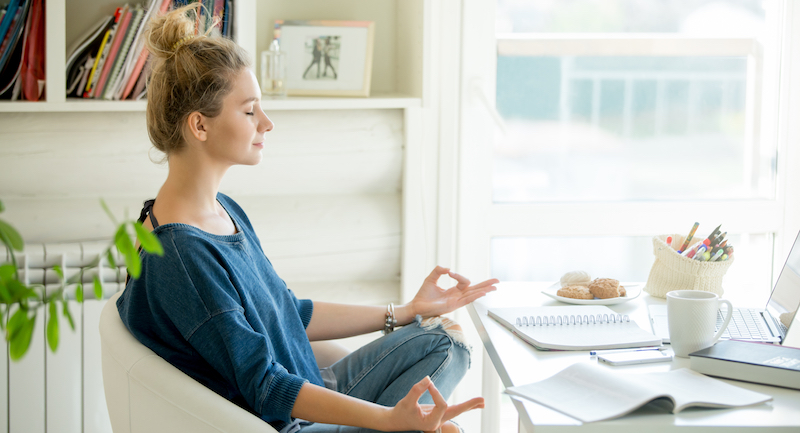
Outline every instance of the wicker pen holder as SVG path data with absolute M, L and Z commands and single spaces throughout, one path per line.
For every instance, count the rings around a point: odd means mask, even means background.
M 660 235 L 653 238 L 655 260 L 650 271 L 644 291 L 655 297 L 665 298 L 667 293 L 674 290 L 695 290 L 711 292 L 723 296 L 722 280 L 726 272 L 733 262 L 733 257 L 725 261 L 706 262 L 691 259 L 681 255 L 674 249 L 666 243 L 666 237 L 671 236 L 674 240 L 683 239 L 682 235 Z

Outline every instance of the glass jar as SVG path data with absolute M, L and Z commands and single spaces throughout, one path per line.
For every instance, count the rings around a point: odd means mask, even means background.
M 263 95 L 278 98 L 286 97 L 287 93 L 286 84 L 286 57 L 285 52 L 281 51 L 278 39 L 274 39 L 270 45 L 269 49 L 261 52 L 261 89 Z

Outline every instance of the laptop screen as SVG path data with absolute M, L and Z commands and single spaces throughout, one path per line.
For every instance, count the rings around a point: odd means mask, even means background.
M 795 318 L 797 311 L 800 306 L 800 241 L 800 233 L 796 239 L 785 264 L 780 274 L 773 290 L 767 306 L 768 313 L 780 322 L 784 336 Z

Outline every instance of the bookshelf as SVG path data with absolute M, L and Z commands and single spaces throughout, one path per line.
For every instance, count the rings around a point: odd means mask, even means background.
M 276 19 L 310 20 L 315 19 L 342 20 L 367 20 L 376 22 L 376 35 L 371 98 L 292 97 L 276 100 L 264 98 L 263 105 L 264 110 L 398 109 L 422 106 L 426 91 L 424 84 L 425 62 L 424 23 L 425 11 L 429 0 L 399 0 L 389 1 L 353 0 L 288 2 L 281 0 L 235 0 L 236 6 L 234 38 L 250 55 L 258 77 L 257 55 L 267 48 L 272 39 L 273 24 Z M 57 112 L 128 112 L 145 111 L 145 101 L 112 101 L 82 100 L 65 97 L 67 48 L 87 29 L 102 17 L 113 13 L 114 8 L 123 4 L 125 0 L 47 0 L 46 5 L 46 84 L 44 101 L 0 101 L 0 112 L 8 113 Z

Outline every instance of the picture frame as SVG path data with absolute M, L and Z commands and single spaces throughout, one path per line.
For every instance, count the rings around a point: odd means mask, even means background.
M 289 20 L 275 20 L 275 37 L 279 42 L 281 50 L 286 53 L 286 84 L 287 94 L 291 96 L 343 96 L 368 97 L 370 93 L 375 23 L 371 21 Z

